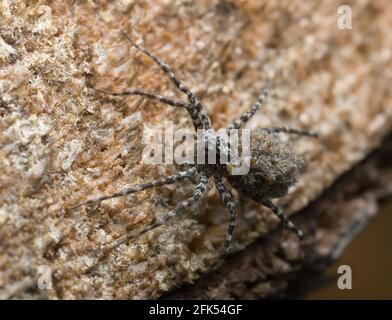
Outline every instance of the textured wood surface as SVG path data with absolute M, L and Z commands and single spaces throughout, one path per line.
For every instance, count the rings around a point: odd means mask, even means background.
M 144 129 L 151 127 L 163 128 L 164 120 L 173 121 L 179 128 L 192 128 L 186 112 L 138 98 L 110 98 L 92 90 L 91 86 L 114 91 L 134 87 L 174 96 L 182 97 L 151 61 L 136 52 L 119 31 L 126 31 L 167 62 L 204 102 L 216 129 L 224 127 L 233 119 L 249 108 L 263 86 L 269 82 L 273 97 L 249 124 L 249 128 L 284 125 L 319 131 L 320 140 L 286 137 L 307 161 L 298 182 L 286 197 L 277 201 L 290 214 L 294 214 L 320 195 L 340 176 L 359 162 L 377 146 L 392 127 L 392 115 L 390 86 L 392 75 L 391 1 L 347 1 L 353 12 L 353 30 L 340 30 L 337 26 L 339 1 L 153 1 L 17 1 L 3 0 L 0 7 L 0 297 L 95 298 L 157 298 L 181 285 L 195 281 L 214 264 L 224 240 L 228 217 L 215 191 L 211 190 L 206 198 L 180 218 L 108 253 L 92 273 L 87 272 L 105 247 L 134 228 L 145 226 L 161 216 L 192 191 L 192 183 L 165 187 L 128 197 L 104 202 L 97 208 L 84 208 L 71 212 L 65 209 L 98 195 L 112 193 L 126 186 L 173 173 L 179 169 L 172 165 L 152 166 L 141 163 Z M 241 251 L 259 239 L 267 239 L 280 223 L 269 211 L 235 193 L 241 211 L 232 251 Z M 294 261 L 304 254 L 295 237 L 284 232 L 257 249 L 265 253 L 284 246 L 284 254 Z M 259 274 L 280 274 L 292 266 L 275 259 L 271 265 L 260 264 Z M 52 271 L 53 288 L 48 290 L 37 289 L 42 265 Z M 267 284 L 272 289 L 255 291 L 267 296 L 279 290 L 280 281 Z M 253 258 L 264 260 L 264 253 Z

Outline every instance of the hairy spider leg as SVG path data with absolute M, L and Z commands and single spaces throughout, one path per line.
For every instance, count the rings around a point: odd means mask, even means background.
M 101 93 L 116 96 L 136 95 L 141 96 L 169 105 L 176 107 L 188 108 L 188 103 L 187 103 L 183 101 L 174 99 L 167 97 L 161 96 L 157 94 L 149 92 L 139 89 L 133 89 L 121 92 L 112 92 L 100 89 L 94 89 L 97 91 Z
M 239 129 L 249 121 L 264 103 L 268 96 L 268 94 L 267 90 L 263 90 L 255 102 L 251 107 L 250 110 L 245 113 L 238 118 L 238 119 L 234 120 L 228 128 L 228 130 L 233 129 Z
M 113 194 L 109 195 L 102 196 L 94 199 L 89 200 L 83 203 L 70 208 L 69 210 L 73 210 L 82 206 L 98 202 L 99 203 L 104 200 L 123 196 L 142 191 L 148 189 L 156 187 L 175 183 L 183 180 L 188 179 L 196 175 L 198 171 L 196 167 L 189 169 L 189 170 L 177 173 L 173 175 L 152 181 L 131 186 L 123 190 Z
M 268 92 L 265 88 L 256 101 L 252 106 L 249 111 L 246 112 L 237 119 L 232 122 L 228 129 L 239 129 L 249 121 L 255 114 L 264 103 L 268 96 Z M 271 133 L 279 133 L 281 132 L 289 134 L 294 134 L 317 138 L 318 134 L 310 131 L 298 129 L 287 127 L 271 127 L 269 128 L 262 128 L 262 130 Z
M 227 235 L 220 255 L 220 259 L 221 261 L 227 257 L 232 239 L 234 230 L 237 220 L 237 209 L 235 204 L 230 193 L 227 189 L 220 177 L 215 177 L 215 184 L 222 201 L 227 209 L 229 210 L 230 214 L 230 220 L 227 231 Z
M 280 208 L 274 205 L 271 201 L 267 199 L 262 199 L 261 204 L 268 208 L 272 210 L 272 211 L 283 223 L 286 227 L 295 233 L 296 233 L 299 238 L 302 239 L 304 235 L 302 231 L 294 225 L 294 224 L 283 212 Z
M 203 108 L 202 104 L 197 97 L 182 81 L 177 78 L 169 66 L 152 53 L 146 49 L 135 43 L 129 35 L 123 32 L 124 36 L 139 50 L 152 59 L 169 78 L 179 90 L 186 94 L 191 105 L 187 105 L 187 109 L 193 121 L 195 128 L 211 129 L 211 121 L 209 116 Z
M 139 237 L 147 232 L 160 226 L 164 224 L 173 218 L 177 216 L 187 208 L 199 201 L 207 189 L 209 180 L 209 175 L 203 173 L 200 178 L 193 192 L 192 196 L 182 202 L 178 205 L 172 210 L 162 217 L 155 222 L 144 228 L 120 237 L 115 240 L 105 251 L 109 251 L 130 240 Z
M 281 132 L 289 134 L 293 134 L 302 135 L 315 138 L 318 138 L 318 134 L 314 132 L 305 130 L 298 129 L 287 127 L 271 127 L 269 128 L 262 128 L 263 131 L 265 131 L 269 133 L 279 133 Z

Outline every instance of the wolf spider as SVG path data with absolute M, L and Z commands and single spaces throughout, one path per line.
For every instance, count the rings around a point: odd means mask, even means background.
M 231 175 L 228 165 L 220 163 L 214 164 L 196 164 L 189 169 L 170 176 L 165 177 L 153 181 L 131 186 L 119 192 L 93 199 L 73 207 L 73 209 L 86 205 L 139 192 L 151 188 L 172 184 L 198 176 L 199 178 L 192 195 L 187 199 L 179 204 L 164 216 L 145 228 L 129 234 L 116 241 L 111 247 L 112 248 L 131 239 L 138 237 L 147 232 L 164 224 L 200 200 L 207 190 L 210 178 L 213 178 L 217 190 L 223 203 L 230 213 L 230 221 L 227 229 L 227 233 L 220 256 L 221 262 L 228 255 L 229 249 L 237 219 L 237 209 L 231 193 L 227 189 L 223 181 L 223 177 L 238 191 L 245 196 L 250 198 L 268 208 L 280 219 L 287 228 L 295 233 L 299 238 L 303 238 L 303 232 L 295 226 L 291 220 L 285 215 L 281 209 L 274 205 L 271 199 L 281 197 L 287 194 L 288 190 L 296 181 L 296 176 L 301 165 L 301 158 L 297 156 L 289 144 L 281 142 L 276 133 L 296 134 L 311 137 L 317 137 L 317 133 L 284 127 L 272 127 L 251 130 L 250 138 L 250 149 L 251 153 L 250 170 L 246 175 Z M 178 79 L 169 66 L 152 53 L 134 42 L 128 35 L 124 33 L 133 46 L 153 60 L 168 77 L 175 86 L 187 96 L 187 101 L 176 100 L 139 89 L 133 89 L 123 92 L 111 92 L 95 89 L 100 92 L 114 96 L 124 96 L 133 95 L 140 96 L 175 107 L 184 108 L 190 114 L 195 130 L 199 129 L 213 133 L 210 118 L 197 97 L 182 81 Z M 267 90 L 263 90 L 255 102 L 249 110 L 231 123 L 228 129 L 240 129 L 251 119 L 264 103 L 268 95 Z M 219 146 L 222 138 L 216 135 L 217 149 L 219 154 Z

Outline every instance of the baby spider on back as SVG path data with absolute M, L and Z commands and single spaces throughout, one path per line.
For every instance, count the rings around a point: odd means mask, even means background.
M 132 186 L 113 194 L 100 197 L 75 206 L 71 210 L 85 205 L 123 196 L 156 187 L 177 183 L 198 176 L 198 181 L 191 196 L 179 204 L 164 216 L 143 229 L 134 231 L 118 239 L 111 245 L 111 249 L 164 224 L 200 200 L 207 190 L 210 179 L 212 179 L 224 205 L 230 213 L 230 221 L 228 225 L 226 238 L 219 258 L 223 259 L 228 255 L 229 249 L 237 219 L 237 209 L 232 196 L 223 182 L 223 178 L 240 193 L 270 209 L 283 223 L 286 227 L 302 238 L 303 234 L 283 212 L 280 208 L 274 205 L 271 199 L 284 196 L 296 181 L 296 177 L 302 164 L 302 158 L 297 155 L 288 143 L 283 143 L 276 133 L 296 134 L 311 137 L 317 137 L 316 133 L 285 127 L 273 127 L 251 130 L 250 137 L 250 152 L 249 171 L 242 175 L 233 175 L 229 164 L 218 161 L 213 164 L 205 163 L 192 165 L 188 170 L 152 181 Z M 124 33 L 133 46 L 153 60 L 168 77 L 175 86 L 187 96 L 187 101 L 178 100 L 162 96 L 139 89 L 131 89 L 124 92 L 110 92 L 96 89 L 102 93 L 117 96 L 137 95 L 175 107 L 184 108 L 190 114 L 195 130 L 202 130 L 209 133 L 203 136 L 205 140 L 216 138 L 217 157 L 226 150 L 223 146 L 225 142 L 221 136 L 215 135 L 211 125 L 211 121 L 200 100 L 183 82 L 179 80 L 169 67 L 156 56 L 134 42 L 128 35 Z M 267 90 L 263 90 L 248 112 L 232 122 L 227 130 L 241 130 L 260 108 L 268 96 Z

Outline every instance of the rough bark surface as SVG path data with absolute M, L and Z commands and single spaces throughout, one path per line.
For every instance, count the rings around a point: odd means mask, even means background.
M 228 216 L 213 188 L 204 200 L 178 219 L 108 253 L 92 272 L 88 272 L 102 250 L 117 238 L 136 228 L 143 227 L 161 216 L 192 191 L 192 183 L 183 183 L 101 203 L 98 208 L 83 208 L 70 212 L 67 208 L 98 195 L 112 193 L 129 185 L 171 174 L 178 170 L 174 165 L 151 166 L 140 162 L 144 147 L 143 132 L 150 127 L 164 128 L 164 120 L 173 121 L 179 128 L 193 128 L 185 111 L 138 98 L 110 98 L 95 91 L 90 87 L 119 91 L 132 87 L 157 92 L 163 95 L 181 96 L 150 60 L 139 54 L 121 34 L 121 29 L 163 58 L 203 101 L 216 129 L 223 127 L 250 107 L 262 87 L 269 82 L 273 97 L 249 124 L 248 128 L 283 125 L 315 130 L 320 133 L 320 140 L 284 136 L 307 161 L 297 183 L 287 196 L 277 201 L 290 214 L 294 214 L 316 198 L 340 176 L 366 157 L 391 129 L 392 27 L 392 4 L 388 1 L 345 1 L 352 8 L 353 30 L 342 30 L 337 27 L 339 1 L 153 1 L 40 1 L 2 0 L 0 7 L 0 298 L 32 297 L 61 298 L 157 298 L 183 284 L 195 281 L 215 262 L 225 236 Z M 280 275 L 293 269 L 291 261 L 299 261 L 304 254 L 296 238 L 289 233 L 270 237 L 280 222 L 267 210 L 234 192 L 241 211 L 232 249 L 239 252 L 250 245 L 243 254 L 256 263 L 254 278 Z M 260 282 L 250 297 L 269 296 L 286 285 L 286 280 Z M 334 229 L 320 230 L 314 237 L 334 238 L 323 247 L 316 246 L 311 250 L 330 250 L 341 234 Z M 42 267 L 51 269 L 53 289 L 38 290 Z M 203 294 L 209 297 L 244 297 L 243 293 L 212 294 L 210 289 Z M 277 251 L 285 257 L 271 260 L 268 265 L 258 261 Z M 251 245 L 259 238 L 265 239 L 265 245 Z M 305 230 L 312 231 L 311 226 L 299 218 Z M 309 221 L 316 221 L 311 211 Z M 255 255 L 247 254 L 254 247 Z

